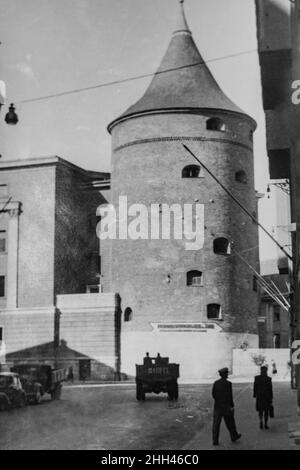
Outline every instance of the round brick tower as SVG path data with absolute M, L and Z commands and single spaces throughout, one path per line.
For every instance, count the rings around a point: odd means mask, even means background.
M 245 340 L 249 345 L 256 346 L 256 329 L 258 302 L 253 273 L 239 255 L 255 268 L 258 263 L 258 229 L 252 221 L 183 147 L 185 143 L 251 213 L 255 213 L 257 205 L 254 187 L 253 134 L 257 124 L 225 96 L 203 60 L 194 42 L 186 21 L 181 0 L 176 27 L 169 46 L 160 66 L 144 96 L 108 127 L 112 140 L 111 202 L 118 212 L 120 196 L 127 198 L 128 208 L 135 204 L 143 204 L 151 214 L 151 204 L 158 210 L 158 220 L 162 217 L 164 205 L 178 204 L 183 208 L 185 204 L 192 204 L 196 214 L 196 205 L 203 207 L 204 223 L 200 211 L 194 219 L 204 231 L 204 245 L 195 249 L 186 249 L 186 239 L 175 239 L 171 232 L 171 239 L 155 239 L 151 234 L 149 218 L 149 239 L 117 239 L 110 242 L 108 267 L 104 272 L 104 280 L 109 289 L 120 294 L 122 305 L 122 370 L 132 374 L 134 364 L 139 362 L 145 351 L 155 354 L 159 351 L 174 360 L 177 347 L 179 361 L 188 367 L 192 355 L 200 356 L 207 365 L 197 371 L 198 376 L 211 374 L 219 365 L 231 365 L 232 347 L 240 347 Z M 191 370 L 184 369 L 183 376 L 190 377 Z M 184 360 L 182 350 L 187 354 Z

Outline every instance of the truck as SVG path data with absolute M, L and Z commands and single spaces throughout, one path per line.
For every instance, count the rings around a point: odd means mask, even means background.
M 25 406 L 26 402 L 26 394 L 24 390 L 19 376 L 17 373 L 7 372 L 0 372 L 0 410 L 3 411 L 8 409 L 14 406 L 21 407 Z
M 168 394 L 169 401 L 178 400 L 178 384 L 177 380 L 179 377 L 179 364 L 169 363 L 169 357 L 161 357 L 158 353 L 157 357 L 150 357 L 147 352 L 143 365 L 136 365 L 136 397 L 138 401 L 144 401 L 147 393 L 153 393 L 158 394 L 162 392 Z
M 19 374 L 23 388 L 26 394 L 27 402 L 30 403 L 39 404 L 44 394 L 46 393 L 50 394 L 52 400 L 60 399 L 62 387 L 62 382 L 67 380 L 68 373 L 68 369 L 53 369 L 51 365 L 35 363 L 24 363 L 22 364 L 18 364 L 11 368 L 11 371 Z

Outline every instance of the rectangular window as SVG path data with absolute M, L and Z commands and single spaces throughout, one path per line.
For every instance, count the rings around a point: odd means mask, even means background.
M 6 252 L 6 231 L 0 231 L 0 252 Z
M 257 277 L 255 276 L 253 276 L 252 281 L 252 287 L 254 292 L 258 292 L 258 284 Z
M 99 293 L 100 291 L 100 285 L 89 285 L 87 286 L 86 287 L 86 292 L 89 293 L 93 294 L 94 293 Z
M 0 327 L 0 342 L 4 341 L 3 340 L 3 327 Z
M 101 256 L 98 254 L 95 255 L 96 264 L 96 268 L 97 274 L 101 274 Z
M 5 296 L 5 276 L 0 276 L 0 298 Z
M 213 320 L 213 319 L 217 320 L 218 319 L 222 319 L 222 312 L 221 305 L 219 304 L 208 304 L 207 307 L 207 318 Z
M 275 305 L 273 308 L 274 320 L 275 322 L 279 322 L 280 320 L 280 316 L 281 310 L 279 305 Z
M 193 277 L 192 280 L 192 286 L 198 286 L 202 287 L 203 286 L 202 279 L 202 275 L 200 278 L 200 276 L 198 277 Z
M 280 349 L 281 347 L 281 338 L 280 334 L 275 334 L 273 339 L 274 343 L 274 348 L 276 349 Z

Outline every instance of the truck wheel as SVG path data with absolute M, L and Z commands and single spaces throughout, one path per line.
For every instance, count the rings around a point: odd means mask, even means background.
M 51 399 L 54 400 L 59 400 L 61 396 L 62 386 L 60 385 L 56 387 L 54 391 L 51 392 Z
M 168 399 L 171 401 L 173 401 L 175 397 L 174 394 L 174 384 L 173 382 L 169 384 L 167 390 L 168 395 Z
M 40 405 L 41 400 L 42 396 L 41 398 L 41 394 L 40 390 L 38 390 L 35 395 L 34 400 L 34 404 L 38 405 L 39 403 Z
M 26 397 L 23 395 L 22 395 L 19 400 L 18 405 L 19 408 L 21 408 L 25 406 L 26 404 Z
M 0 411 L 6 411 L 8 408 L 8 403 L 6 401 L 2 400 L 0 402 Z
M 175 382 L 173 388 L 173 398 L 176 402 L 178 399 L 178 386 L 177 382 Z
M 136 385 L 136 398 L 139 402 L 140 401 L 144 398 L 141 397 L 143 396 L 142 385 L 139 381 Z

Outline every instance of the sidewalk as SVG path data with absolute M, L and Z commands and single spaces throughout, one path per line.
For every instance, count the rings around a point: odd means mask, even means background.
M 235 398 L 236 419 L 238 431 L 242 433 L 242 438 L 238 443 L 232 444 L 230 440 L 228 432 L 223 421 L 221 428 L 220 441 L 220 446 L 216 447 L 212 446 L 211 430 L 212 426 L 212 419 L 211 412 L 205 425 L 190 443 L 183 448 L 186 450 L 300 450 L 300 445 L 296 445 L 298 431 L 300 431 L 300 419 L 297 415 L 296 396 L 296 392 L 292 391 L 288 383 L 274 383 L 274 397 L 275 419 L 270 420 L 270 430 L 260 430 L 258 417 L 255 408 L 255 401 L 252 397 L 252 384 L 245 384 L 242 389 Z M 295 434 L 293 437 L 292 430 Z

